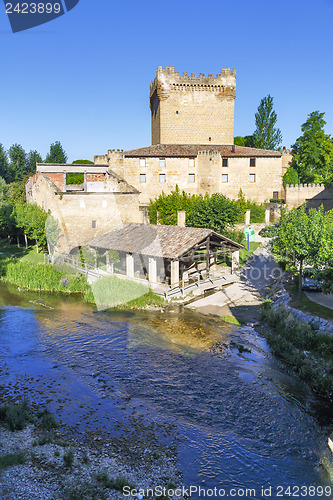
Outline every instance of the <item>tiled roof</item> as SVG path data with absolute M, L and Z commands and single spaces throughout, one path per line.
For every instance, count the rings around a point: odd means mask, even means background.
M 178 158 L 183 157 L 190 157 L 194 158 L 197 157 L 199 151 L 219 151 L 223 157 L 281 157 L 282 153 L 279 151 L 265 150 L 234 145 L 200 145 L 196 144 L 192 145 L 168 144 L 158 144 L 142 148 L 132 150 L 124 151 L 125 157 L 136 157 L 140 158 L 147 157 L 174 157 Z
M 132 223 L 125 223 L 121 226 L 117 227 L 101 236 L 95 238 L 88 243 L 90 246 L 107 250 L 115 250 L 130 253 L 146 255 L 171 259 L 177 259 L 210 236 L 212 240 L 222 243 L 230 250 L 237 250 L 243 246 L 209 229 L 159 225 L 155 225 Z

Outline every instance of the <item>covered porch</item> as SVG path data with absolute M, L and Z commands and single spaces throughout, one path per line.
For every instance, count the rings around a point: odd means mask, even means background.
M 105 257 L 107 271 L 120 273 L 130 279 L 139 280 L 148 280 L 151 285 L 163 285 L 169 289 L 178 288 L 184 289 L 185 284 L 194 283 L 209 279 L 216 278 L 218 263 L 226 265 L 227 259 L 231 261 L 231 274 L 239 270 L 239 251 L 243 246 L 209 229 L 130 223 L 126 223 L 92 240 L 88 244 L 98 255 Z M 114 260 L 114 252 L 117 252 L 116 264 L 110 263 L 110 258 Z

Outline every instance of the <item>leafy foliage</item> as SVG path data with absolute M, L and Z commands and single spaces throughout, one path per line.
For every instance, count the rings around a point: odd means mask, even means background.
M 45 229 L 45 223 L 48 215 L 43 209 L 38 206 L 34 204 L 16 204 L 14 210 L 14 215 L 17 227 L 21 229 L 28 237 L 36 241 L 38 246 L 43 246 L 45 247 L 47 243 Z
M 27 171 L 27 157 L 26 153 L 21 145 L 15 143 L 10 147 L 9 152 L 9 156 L 10 162 L 6 177 L 7 182 L 20 181 L 21 182 Z
M 193 227 L 208 227 L 219 232 L 224 231 L 229 226 L 233 226 L 242 216 L 242 210 L 237 202 L 229 199 L 223 195 L 218 193 L 210 196 L 194 195 L 188 194 L 179 190 L 177 185 L 176 189 L 168 195 L 164 193 L 154 200 L 151 200 L 148 209 L 150 220 L 153 224 L 158 222 L 167 225 L 177 225 L 177 211 L 182 210 L 186 210 L 186 225 Z
M 250 135 L 246 136 L 235 136 L 234 139 L 234 144 L 239 146 L 248 147 L 252 147 L 254 143 L 254 140 L 253 135 Z
M 43 161 L 41 156 L 36 150 L 32 150 L 28 153 L 27 158 L 27 162 L 26 171 L 31 173 L 35 173 L 36 171 L 36 163 L 42 163 L 42 161 Z
M 293 146 L 293 159 L 294 167 L 298 173 L 301 182 L 310 183 L 312 182 L 329 184 L 333 182 L 333 145 L 331 135 L 325 134 L 324 127 L 326 123 L 324 119 L 324 113 L 317 111 L 309 113 L 307 121 L 301 127 L 303 134 L 298 138 Z
M 94 162 L 90 160 L 76 160 L 71 163 L 73 164 L 94 164 Z
M 58 242 L 61 231 L 58 223 L 57 219 L 50 215 L 49 214 L 45 222 L 45 233 L 46 235 L 49 252 L 51 254 L 53 254 Z
M 322 209 L 310 209 L 307 214 L 304 205 L 298 209 L 294 209 L 289 212 L 283 211 L 282 216 L 274 231 L 275 235 L 271 242 L 271 248 L 277 260 L 286 264 L 286 267 L 294 271 L 299 270 L 299 287 L 301 283 L 302 270 L 304 265 L 313 266 L 318 269 L 318 276 L 324 280 L 324 289 L 327 291 L 333 290 L 333 283 L 331 279 L 333 272 L 333 211 L 324 213 Z
M 289 166 L 286 171 L 283 177 L 283 184 L 284 188 L 288 185 L 297 185 L 299 181 L 299 178 L 297 170 L 292 166 Z
M 82 184 L 84 181 L 84 173 L 70 173 L 66 175 L 66 184 L 69 185 L 78 184 Z
M 277 115 L 273 108 L 273 97 L 269 95 L 261 100 L 256 114 L 255 115 L 255 121 L 256 129 L 253 135 L 253 145 L 258 148 L 274 150 L 280 146 L 282 141 L 282 135 L 280 129 L 276 128 Z
M 46 155 L 45 163 L 54 163 L 59 164 L 66 163 L 68 158 L 60 142 L 56 141 L 55 143 L 51 144 L 50 149 L 50 150 L 47 156 Z
M 8 172 L 8 160 L 7 153 L 2 144 L 0 144 L 0 176 L 5 179 L 6 179 Z

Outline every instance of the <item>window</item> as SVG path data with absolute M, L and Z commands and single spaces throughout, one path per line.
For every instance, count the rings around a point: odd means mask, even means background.
M 160 181 L 161 183 L 165 183 L 166 179 L 166 175 L 165 174 L 161 174 L 159 175 Z
M 159 160 L 160 162 L 160 167 L 165 167 L 165 159 L 163 158 Z
M 194 167 L 195 166 L 194 163 L 194 159 L 189 159 L 189 167 Z
M 273 199 L 278 199 L 279 198 L 279 194 L 278 191 L 273 191 Z
M 97 226 L 97 221 L 96 220 L 92 220 L 92 227 L 94 230 Z
M 189 181 L 190 183 L 194 183 L 195 181 L 195 174 L 189 174 Z
M 250 158 L 250 167 L 255 167 L 256 165 L 256 159 L 254 158 Z
M 178 115 L 178 111 L 176 111 L 176 115 Z
M 227 158 L 223 158 L 222 161 L 222 166 L 224 167 L 228 167 L 228 160 Z
M 228 174 L 222 174 L 222 181 L 223 183 L 227 183 L 228 181 Z
M 146 165 L 146 159 L 144 158 L 142 159 L 140 159 L 140 167 L 145 167 Z
M 255 174 L 249 174 L 249 182 L 254 183 L 255 181 L 255 176 L 256 178 Z
M 211 142 L 211 137 L 209 137 L 209 142 Z
M 140 181 L 141 183 L 145 183 L 146 181 L 146 174 L 140 174 Z

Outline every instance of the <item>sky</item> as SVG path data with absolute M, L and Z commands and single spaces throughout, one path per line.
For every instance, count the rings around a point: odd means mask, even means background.
M 108 149 L 130 149 L 151 145 L 149 98 L 149 82 L 154 79 L 157 66 L 173 66 L 181 73 L 219 73 L 221 68 L 237 68 L 237 95 L 235 103 L 235 135 L 250 135 L 255 129 L 254 116 L 261 99 L 269 94 L 273 96 L 284 146 L 290 147 L 301 134 L 301 126 L 311 111 L 325 112 L 326 132 L 333 135 L 333 0 L 281 0 L 273 2 L 268 0 L 217 0 L 200 1 L 194 0 L 144 1 L 80 0 L 77 6 L 62 16 L 44 25 L 18 33 L 12 33 L 4 5 L 0 4 L 1 86 L 1 128 L 0 141 L 7 150 L 13 143 L 19 143 L 27 150 L 36 149 L 45 157 L 52 142 L 61 141 L 69 160 L 92 159 L 95 154 L 105 154 Z

